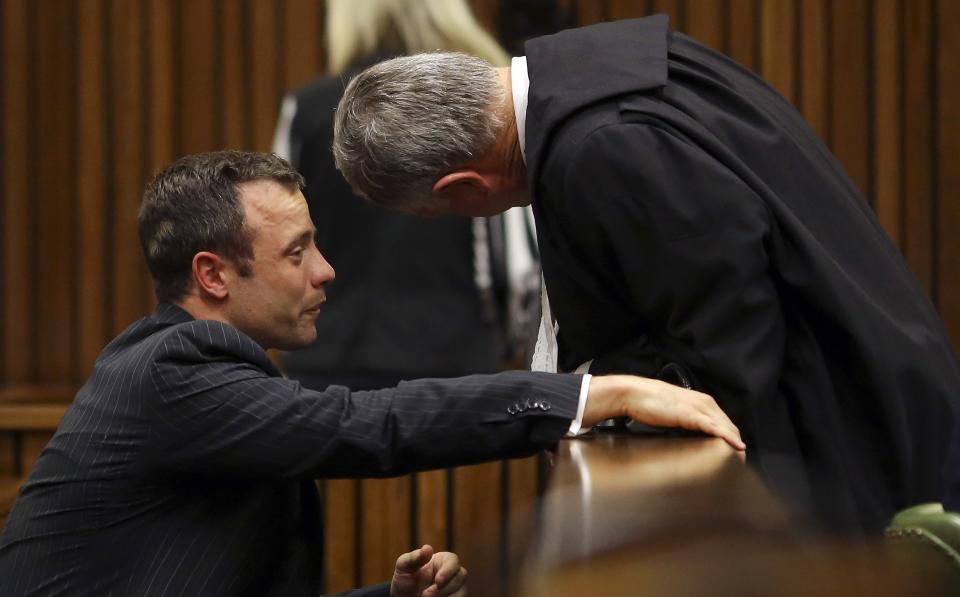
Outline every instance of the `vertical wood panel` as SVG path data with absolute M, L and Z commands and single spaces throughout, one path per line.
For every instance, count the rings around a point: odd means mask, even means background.
M 418 543 L 431 545 L 436 549 L 442 551 L 452 549 L 447 543 L 448 529 L 447 525 L 448 505 L 446 500 L 447 492 L 447 472 L 443 470 L 420 473 L 417 476 L 418 488 L 417 503 L 417 531 Z
M 175 80 L 179 75 L 178 67 L 175 63 L 174 15 L 173 4 L 166 0 L 148 0 L 149 40 L 149 74 L 148 81 L 149 125 L 150 138 L 148 160 L 148 174 L 152 175 L 155 171 L 168 164 L 175 156 L 175 139 L 176 85 Z
M 7 477 L 14 476 L 17 469 L 15 461 L 14 434 L 0 434 L 0 476 Z
M 233 0 L 221 0 L 224 26 L 223 51 L 223 80 L 224 92 L 222 109 L 218 116 L 222 118 L 223 142 L 225 148 L 243 148 L 252 146 L 252 129 L 250 125 L 249 112 L 248 74 L 249 68 L 247 49 L 248 26 L 247 15 L 242 4 Z
M 832 52 L 830 68 L 831 109 L 831 148 L 861 192 L 866 195 L 869 189 L 869 119 L 870 109 L 868 83 L 869 60 L 866 33 L 868 26 L 866 0 L 845 0 L 830 4 L 831 34 L 830 45 Z
M 113 334 L 118 333 L 133 321 L 144 315 L 143 292 L 143 261 L 136 228 L 136 217 L 143 184 L 143 121 L 144 103 L 142 95 L 142 70 L 141 5 L 136 2 L 115 0 L 111 3 L 110 26 L 110 71 L 111 99 L 110 122 L 112 151 L 109 158 L 112 182 L 112 246 L 110 252 L 112 259 L 112 296 Z
M 801 5 L 800 62 L 801 60 L 800 87 L 798 103 L 802 113 L 815 132 L 825 141 L 829 140 L 828 93 L 829 71 L 827 66 L 829 26 L 827 20 L 825 0 L 802 0 Z
M 284 46 L 285 50 L 284 69 L 284 88 L 288 90 L 299 86 L 321 73 L 323 69 L 320 59 L 323 34 L 320 27 L 322 4 L 314 0 L 286 0 L 284 16 Z
M 577 13 L 578 25 L 587 25 L 599 22 L 605 20 L 606 16 L 606 6 L 609 0 L 602 1 L 594 0 L 578 0 L 576 5 Z
M 605 18 L 609 20 L 615 20 L 640 17 L 651 14 L 651 8 L 647 0 L 609 0 Z
M 527 540 L 531 535 L 533 520 L 536 514 L 535 503 L 537 496 L 537 478 L 538 456 L 510 461 L 508 465 L 509 475 L 510 505 L 507 544 L 507 557 L 508 571 L 510 578 L 516 578 L 524 558 L 527 546 Z
M 37 249 L 31 260 L 33 266 L 44 273 L 38 280 L 36 306 L 43 315 L 36 320 L 36 328 L 30 331 L 44 342 L 36 356 L 36 373 L 44 381 L 71 381 L 74 376 L 73 358 L 75 311 L 71 292 L 75 285 L 74 242 L 74 172 L 75 92 L 73 62 L 75 34 L 73 8 L 69 0 L 50 0 L 44 3 L 37 24 L 37 87 L 32 90 L 37 93 L 37 148 L 39 156 L 35 184 L 38 220 L 31 231 L 38 237 Z
M 932 291 L 935 272 L 931 240 L 933 236 L 933 134 L 930 65 L 932 61 L 932 8 L 930 0 L 912 0 L 904 4 L 905 25 L 904 62 L 905 66 L 904 77 L 905 88 L 904 127 L 905 182 L 907 197 L 903 227 L 903 249 L 908 262 L 928 292 Z M 952 309 L 959 309 L 960 305 L 952 305 Z
M 357 481 L 349 480 L 324 481 L 325 525 L 325 568 L 326 592 L 331 593 L 342 592 L 355 587 L 355 573 L 358 563 L 355 557 L 356 546 L 355 521 L 357 514 L 355 506 Z
M 795 103 L 797 99 L 795 93 L 795 59 L 796 55 L 795 42 L 795 12 L 793 0 L 764 0 L 762 4 L 762 49 L 760 75 L 789 101 Z
M 877 166 L 874 173 L 874 206 L 881 223 L 896 244 L 900 245 L 901 195 L 901 104 L 901 72 L 898 57 L 901 42 L 900 27 L 900 0 L 876 0 L 874 20 L 875 57 L 874 62 L 875 99 L 874 136 L 874 159 Z
M 251 50 L 252 68 L 250 74 L 251 103 L 253 116 L 253 149 L 261 151 L 270 151 L 279 103 L 285 90 L 278 68 L 281 46 L 280 42 L 277 38 L 278 22 L 278 0 L 256 0 L 250 2 L 251 32 L 252 36 L 248 41 Z
M 496 551 L 498 547 L 500 512 L 501 467 L 499 461 L 485 464 L 456 468 L 454 474 L 454 526 L 455 548 L 464 564 L 475 578 L 499 578 L 500 574 L 498 568 L 499 562 Z
M 758 54 L 757 33 L 758 28 L 757 23 L 759 17 L 757 9 L 758 4 L 757 0 L 728 0 L 728 37 L 726 51 L 730 57 L 751 70 L 758 71 L 759 67 L 757 59 Z
M 31 161 L 29 151 L 33 134 L 29 124 L 30 109 L 28 102 L 30 60 L 27 35 L 30 29 L 28 21 L 27 0 L 3 0 L 2 39 L 3 66 L 0 72 L 2 79 L 2 126 L 0 132 L 2 147 L 2 190 L 3 220 L 0 226 L 2 230 L 3 272 L 3 355 L 2 359 L 4 380 L 8 382 L 30 382 L 32 363 L 30 357 L 34 335 L 30 331 L 31 308 L 33 301 L 32 282 L 35 276 L 28 266 L 31 193 L 28 183 Z
M 939 242 L 938 272 L 951 271 L 939 275 L 937 302 L 942 308 L 945 323 L 954 340 L 954 347 L 960 347 L 960 315 L 957 308 L 960 304 L 960 277 L 955 270 L 960 261 L 960 37 L 955 29 L 960 20 L 960 4 L 953 0 L 939 0 L 937 7 L 937 25 L 936 40 L 938 44 L 936 97 L 937 139 L 937 212 L 938 231 L 934 238 Z
M 175 78 L 179 72 L 175 66 L 174 43 L 174 32 L 172 4 L 167 0 L 149 0 L 147 17 L 149 22 L 149 71 L 147 92 L 149 133 L 147 168 L 146 174 L 150 176 L 173 160 L 175 156 Z
M 724 8 L 724 0 L 696 0 L 687 4 L 686 27 L 687 33 L 705 45 L 719 51 L 724 50 L 724 26 L 725 20 L 723 12 Z
M 410 503 L 409 478 L 405 476 L 400 478 L 367 480 L 363 480 L 363 546 L 362 579 L 364 586 L 389 580 L 395 568 L 396 559 L 400 554 L 410 550 L 409 542 L 410 532 Z
M 652 12 L 657 13 L 662 13 L 668 15 L 670 22 L 670 29 L 681 31 L 685 31 L 686 24 L 684 19 L 683 0 L 653 0 L 652 5 Z
M 180 27 L 182 42 L 178 70 L 181 80 L 179 91 L 180 137 L 182 142 L 177 152 L 182 155 L 216 149 L 218 145 L 216 119 L 211 117 L 219 111 L 217 85 L 218 80 L 222 75 L 215 60 L 215 47 L 218 27 L 214 20 L 214 0 L 183 0 L 180 4 Z
M 177 71 L 175 63 L 174 38 L 174 4 L 166 0 L 146 0 L 145 42 L 148 74 L 145 78 L 145 90 L 147 139 L 145 145 L 144 183 L 174 159 L 176 139 L 175 126 L 176 99 L 175 92 L 175 79 Z M 152 311 L 155 301 L 152 282 L 148 270 L 143 267 L 140 285 L 143 289 L 145 312 Z
M 78 26 L 78 136 L 74 152 L 78 162 L 77 174 L 79 217 L 80 226 L 76 248 L 77 268 L 78 337 L 75 344 L 79 361 L 79 380 L 88 375 L 99 352 L 109 339 L 108 316 L 102 298 L 102 292 L 106 279 L 106 207 L 105 202 L 107 186 L 105 178 L 106 150 L 105 74 L 103 64 L 106 58 L 104 44 L 104 5 L 102 0 L 88 0 L 79 5 Z

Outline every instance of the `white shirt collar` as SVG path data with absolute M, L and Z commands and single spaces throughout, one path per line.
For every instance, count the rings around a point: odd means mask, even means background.
M 517 130 L 522 157 L 526 164 L 525 145 L 525 126 L 528 98 L 529 81 L 525 56 L 511 58 L 511 78 L 513 101 Z

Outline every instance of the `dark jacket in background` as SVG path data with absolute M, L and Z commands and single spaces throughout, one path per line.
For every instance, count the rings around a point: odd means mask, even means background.
M 560 367 L 567 370 L 595 357 L 591 372 L 622 371 L 655 376 L 668 362 L 681 365 L 697 387 L 713 395 L 743 433 L 751 463 L 798 509 L 813 512 L 826 529 L 880 531 L 898 508 L 941 498 L 941 472 L 960 393 L 960 368 L 936 311 L 851 180 L 794 108 L 752 73 L 681 34 L 668 32 L 665 16 L 586 27 L 532 40 L 526 46 L 530 83 L 526 127 L 526 154 L 546 285 L 559 326 Z
M 945 483 L 944 494 L 942 501 L 944 509 L 950 511 L 960 513 L 960 417 L 959 415 L 954 425 L 953 437 L 945 469 Z
M 580 377 L 521 373 L 409 382 L 394 389 L 355 393 L 338 385 L 318 393 L 282 377 L 257 343 L 231 326 L 212 321 L 196 321 L 176 306 L 161 303 L 153 315 L 134 323 L 103 350 L 87 383 L 79 392 L 55 434 L 38 459 L 13 508 L 0 539 L 0 595 L 136 595 L 141 596 L 264 595 L 316 597 L 322 585 L 322 524 L 314 478 L 383 476 L 529 454 L 562 438 L 577 411 Z M 387 586 L 381 585 L 357 594 L 387 596 Z

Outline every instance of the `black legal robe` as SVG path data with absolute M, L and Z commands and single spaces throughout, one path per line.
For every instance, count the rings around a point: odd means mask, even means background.
M 526 127 L 526 155 L 546 285 L 559 326 L 560 367 L 568 370 L 593 357 L 592 372 L 619 371 L 655 376 L 668 362 L 682 366 L 697 387 L 711 394 L 740 428 L 748 447 L 748 460 L 799 510 L 811 512 L 826 529 L 850 531 L 879 531 L 898 508 L 941 497 L 941 470 L 960 391 L 960 368 L 936 311 L 849 177 L 792 106 L 752 73 L 681 34 L 669 32 L 666 16 L 601 24 L 532 40 L 526 46 L 530 83 Z

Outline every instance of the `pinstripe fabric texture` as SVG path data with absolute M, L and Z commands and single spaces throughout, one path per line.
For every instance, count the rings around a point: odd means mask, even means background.
M 175 305 L 160 304 L 154 314 L 133 324 L 104 349 L 91 375 L 36 463 L 15 504 L 0 540 L 0 595 L 316 595 L 321 584 L 322 525 L 313 478 L 374 477 L 530 454 L 562 437 L 576 413 L 580 377 L 517 372 L 455 379 L 402 382 L 396 389 L 354 393 L 338 385 L 317 393 L 281 377 L 263 350 L 247 336 L 225 323 L 195 320 Z M 360 594 L 387 594 L 381 585 Z

